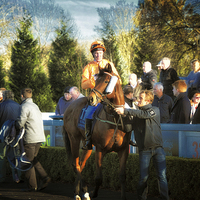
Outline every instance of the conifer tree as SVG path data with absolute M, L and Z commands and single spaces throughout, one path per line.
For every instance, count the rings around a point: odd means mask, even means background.
M 66 86 L 80 86 L 81 75 L 82 71 L 81 67 L 83 62 L 82 61 L 86 58 L 83 58 L 83 54 L 77 49 L 77 41 L 70 36 L 70 30 L 66 22 L 62 21 L 62 27 L 56 30 L 57 37 L 56 37 L 55 41 L 52 42 L 52 52 L 51 52 L 49 61 L 48 65 L 49 73 L 49 77 L 53 95 L 53 100 L 57 102 L 59 98 L 63 95 L 63 91 Z
M 3 61 L 1 60 L 1 56 L 0 58 L 0 89 L 2 87 L 6 87 L 5 84 L 6 84 L 5 80 L 5 76 L 6 76 L 5 72 L 3 68 Z
M 32 25 L 32 21 L 29 16 L 25 16 L 20 22 L 20 28 L 17 29 L 18 35 L 18 39 L 14 43 L 12 47 L 12 52 L 11 61 L 12 63 L 10 71 L 10 89 L 14 92 L 17 102 L 21 102 L 20 95 L 20 90 L 25 87 L 29 87 L 33 89 L 33 101 L 40 107 L 41 111 L 53 111 L 54 109 L 51 94 L 50 88 L 47 77 L 42 70 L 42 66 L 40 66 L 40 49 L 38 45 L 38 41 L 34 39 L 30 29 Z

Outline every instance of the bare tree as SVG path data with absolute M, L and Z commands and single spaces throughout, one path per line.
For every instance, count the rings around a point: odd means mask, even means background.
M 134 16 L 137 7 L 132 3 L 128 4 L 125 0 L 121 0 L 117 2 L 115 6 L 110 6 L 110 8 L 97 8 L 97 11 L 100 18 L 100 21 L 101 27 L 96 26 L 96 31 L 98 31 L 106 28 L 108 23 L 115 33 L 116 34 L 120 33 L 122 31 L 130 31 L 133 27 L 133 23 L 132 19 Z
M 4 1 L 2 0 L 0 3 L 0 44 L 3 49 L 3 45 L 7 45 L 10 41 L 15 39 L 16 37 L 16 28 L 19 24 L 19 19 L 21 19 L 22 18 L 21 11 L 20 7 L 16 7 L 14 4 L 7 2 L 9 1 Z M 19 14 L 16 14 L 17 13 Z
M 7 35 L 15 33 L 16 27 L 13 23 L 13 21 L 18 24 L 19 17 L 25 14 L 30 15 L 33 21 L 33 25 L 32 30 L 34 37 L 38 39 L 41 44 L 45 44 L 52 41 L 55 37 L 55 30 L 61 26 L 60 21 L 65 21 L 70 22 L 73 27 L 74 33 L 76 32 L 76 27 L 74 22 L 69 12 L 65 12 L 62 7 L 57 4 L 55 4 L 55 0 L 3 0 L 0 3 L 0 12 L 1 10 L 0 18 L 1 30 L 0 35 L 6 34 L 9 38 L 11 36 Z M 10 26 L 4 26 L 6 22 Z

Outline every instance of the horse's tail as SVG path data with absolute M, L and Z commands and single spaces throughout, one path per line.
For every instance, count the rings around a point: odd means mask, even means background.
M 65 146 L 67 154 L 68 159 L 71 163 L 72 160 L 72 157 L 71 146 L 69 138 L 66 130 L 64 126 L 62 128 L 62 132 Z

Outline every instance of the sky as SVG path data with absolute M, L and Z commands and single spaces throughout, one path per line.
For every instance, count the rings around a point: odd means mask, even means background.
M 65 11 L 70 13 L 75 22 L 77 26 L 81 36 L 80 39 L 83 40 L 91 41 L 98 38 L 98 36 L 96 32 L 94 32 L 94 26 L 96 25 L 100 25 L 99 22 L 100 18 L 99 17 L 96 9 L 100 7 L 109 8 L 110 8 L 110 5 L 114 6 L 120 0 L 55 0 L 55 3 L 60 5 Z M 128 3 L 134 2 L 134 4 L 138 5 L 138 0 L 126 0 L 127 4 Z

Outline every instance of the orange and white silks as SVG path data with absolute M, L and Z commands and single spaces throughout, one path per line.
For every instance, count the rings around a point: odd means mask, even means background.
M 99 73 L 99 66 L 101 70 L 102 69 L 106 66 L 107 63 L 111 63 L 110 64 L 112 68 L 113 73 L 119 76 L 119 75 L 113 63 L 105 59 L 104 59 L 99 63 L 98 63 L 95 61 L 90 62 L 89 64 L 84 67 L 82 77 L 82 81 L 81 86 L 83 89 L 87 89 L 90 88 L 90 89 L 94 88 L 95 84 L 95 79 L 94 75 Z M 120 78 L 120 82 L 121 84 L 121 80 Z

